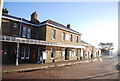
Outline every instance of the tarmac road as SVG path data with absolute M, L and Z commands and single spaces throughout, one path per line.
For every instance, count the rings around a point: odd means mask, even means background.
M 11 73 L 3 74 L 2 78 L 5 79 L 118 79 L 118 71 L 115 66 L 117 63 L 118 65 L 118 58 L 115 56 L 105 56 L 107 57 L 103 57 L 102 60 L 103 61 L 98 61 L 81 64 L 78 64 L 70 66 L 62 67 L 51 68 L 43 70 L 32 71 L 30 72 L 15 73 Z

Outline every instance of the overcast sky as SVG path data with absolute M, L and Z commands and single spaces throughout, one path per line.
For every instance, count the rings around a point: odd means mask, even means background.
M 118 42 L 118 3 L 116 2 L 4 2 L 3 6 L 9 10 L 9 14 L 12 15 L 24 18 L 30 20 L 30 16 L 35 10 L 38 14 L 38 18 L 41 22 L 46 20 L 49 19 L 53 20 L 60 23 L 64 25 L 71 24 L 72 27 L 71 28 L 81 33 L 82 33 L 82 40 L 83 40 L 95 46 L 99 46 L 97 45 L 101 42 L 113 42 L 115 47 L 115 51 L 118 47 L 117 48 Z

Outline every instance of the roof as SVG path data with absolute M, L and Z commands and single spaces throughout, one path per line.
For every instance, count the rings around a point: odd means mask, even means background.
M 93 45 L 90 44 L 82 40 L 81 39 L 81 44 L 93 46 Z
M 63 25 L 59 23 L 49 19 L 40 23 L 36 24 L 35 24 L 30 21 L 23 18 L 18 17 L 6 14 L 2 14 L 2 18 L 13 20 L 19 22 L 20 22 L 31 25 L 38 27 L 44 25 L 49 25 L 53 27 L 61 29 L 67 31 L 81 35 L 82 35 L 82 34 L 70 28 L 68 28 L 68 27 Z
M 43 23 L 47 23 L 45 24 L 50 25 L 57 28 L 68 31 L 74 33 L 81 35 L 82 35 L 82 34 L 70 28 L 68 28 L 68 27 L 61 24 L 52 20 L 49 19 L 40 23 L 46 25 Z
M 30 21 L 23 18 L 18 17 L 6 14 L 2 14 L 2 18 L 11 20 L 15 21 L 20 22 L 31 25 L 36 26 L 36 24 L 30 22 Z

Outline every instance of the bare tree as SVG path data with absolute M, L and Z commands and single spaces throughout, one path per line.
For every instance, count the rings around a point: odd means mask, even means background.
M 99 45 L 98 45 L 100 48 L 102 52 L 107 51 L 110 53 L 112 53 L 112 52 L 114 48 L 112 47 L 114 47 L 113 43 L 99 43 Z

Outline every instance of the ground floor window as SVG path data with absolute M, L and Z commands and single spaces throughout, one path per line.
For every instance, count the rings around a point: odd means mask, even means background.
M 22 47 L 21 54 L 21 59 L 25 59 L 25 47 Z
M 22 47 L 21 54 L 21 59 L 29 59 L 30 53 L 30 48 L 28 47 L 24 48 L 26 47 Z
M 78 49 L 76 49 L 76 57 L 78 57 Z
M 62 56 L 65 56 L 65 51 L 66 50 L 62 49 Z
M 5 54 L 6 56 L 7 52 L 7 48 L 6 46 L 3 50 L 3 54 Z
M 30 48 L 28 48 L 30 47 L 26 48 L 26 57 L 25 55 L 26 59 L 29 59 L 30 53 Z

